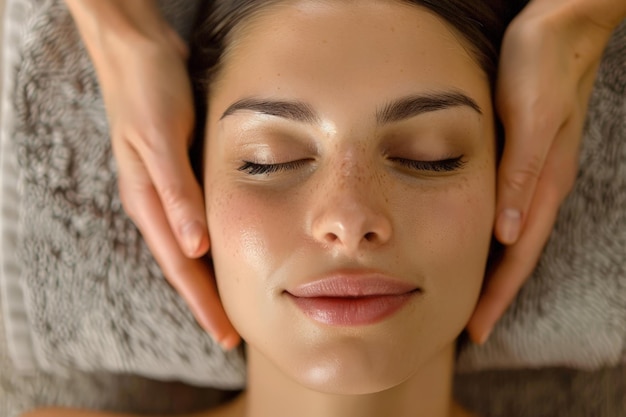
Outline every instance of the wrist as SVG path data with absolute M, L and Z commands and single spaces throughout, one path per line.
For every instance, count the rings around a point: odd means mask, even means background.
M 97 67 L 99 62 L 119 56 L 120 52 L 125 50 L 134 51 L 135 54 L 161 48 L 175 47 L 178 45 L 172 45 L 172 37 L 166 35 L 172 30 L 161 14 L 154 0 L 66 0 L 67 5 L 76 23 L 78 29 L 89 53 Z

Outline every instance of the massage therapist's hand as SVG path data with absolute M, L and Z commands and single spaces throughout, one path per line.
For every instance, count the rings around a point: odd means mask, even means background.
M 120 195 L 126 211 L 139 228 L 169 281 L 188 303 L 200 324 L 224 347 L 231 348 L 238 344 L 239 338 L 223 311 L 209 268 L 198 258 L 208 252 L 209 242 L 202 193 L 192 171 L 187 152 L 194 125 L 194 113 L 191 88 L 186 68 L 187 46 L 161 16 L 154 0 L 66 0 L 95 65 L 108 114 L 113 149 L 118 165 Z
M 495 234 L 498 240 L 506 246 L 502 260 L 490 274 L 483 293 L 468 327 L 472 340 L 480 343 L 485 341 L 496 321 L 500 318 L 536 265 L 553 227 L 560 205 L 573 186 L 577 173 L 582 131 L 590 95 L 602 53 L 612 32 L 626 15 L 626 0 L 533 0 L 513 21 L 507 30 L 503 42 L 496 96 L 497 109 L 505 128 L 505 145 L 498 175 L 498 197 L 496 213 Z

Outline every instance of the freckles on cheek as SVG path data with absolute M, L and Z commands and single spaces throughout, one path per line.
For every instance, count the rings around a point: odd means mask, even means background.
M 240 194 L 231 191 L 214 201 L 209 217 L 209 222 L 211 233 L 211 246 L 221 253 L 228 254 L 231 258 L 252 260 L 262 258 L 267 252 L 259 233 L 258 229 L 261 218 L 253 203 L 248 201 Z
M 227 191 L 223 192 L 215 191 L 209 212 L 209 224 L 212 250 L 214 255 L 216 266 L 220 266 L 226 257 L 229 261 L 229 269 L 236 268 L 243 273 L 266 273 L 273 263 L 272 258 L 277 253 L 276 243 L 281 231 L 286 227 L 285 223 L 280 221 L 281 215 L 273 210 L 256 193 L 233 187 Z
M 467 184 L 447 191 L 437 196 L 433 196 L 431 209 L 429 209 L 430 219 L 427 223 L 434 229 L 430 235 L 432 239 L 430 243 L 433 256 L 442 258 L 444 262 L 451 261 L 450 265 L 476 265 L 480 267 L 483 263 L 491 236 L 494 206 L 493 193 L 485 192 L 483 187 L 472 187 Z

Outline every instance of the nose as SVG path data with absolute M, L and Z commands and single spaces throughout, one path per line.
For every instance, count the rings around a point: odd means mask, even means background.
M 312 222 L 311 232 L 314 239 L 325 246 L 341 251 L 348 255 L 353 255 L 363 250 L 370 250 L 383 245 L 391 239 L 392 233 L 392 222 L 383 203 L 385 199 L 379 184 L 348 177 L 344 177 L 340 184 L 326 188 L 324 194 L 315 197 L 318 201 L 317 209 Z

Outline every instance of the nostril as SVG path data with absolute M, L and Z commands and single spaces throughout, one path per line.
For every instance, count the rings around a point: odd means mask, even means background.
M 364 235 L 365 240 L 369 241 L 367 242 L 371 242 L 376 239 L 376 234 L 373 232 L 369 232 Z
M 327 243 L 332 243 L 336 242 L 339 238 L 336 234 L 332 233 L 328 233 L 327 235 L 326 233 L 326 239 Z

